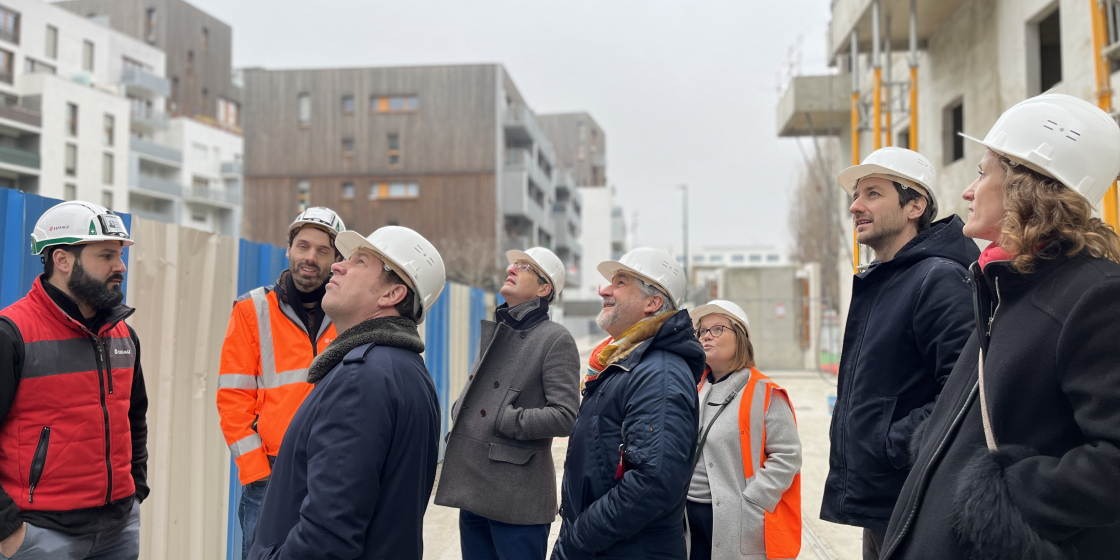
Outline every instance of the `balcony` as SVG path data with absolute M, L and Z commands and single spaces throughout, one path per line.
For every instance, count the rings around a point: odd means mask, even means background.
M 198 185 L 192 185 L 188 190 L 190 198 L 199 201 L 211 203 L 219 203 L 219 205 L 228 205 L 235 206 L 241 204 L 241 192 L 240 188 L 226 188 L 220 189 L 209 187 L 205 187 Z
M 508 170 L 504 172 L 502 184 L 502 210 L 505 215 L 519 217 L 537 225 L 544 225 L 546 221 L 544 207 L 528 194 L 527 177 L 524 171 Z
M 160 111 L 152 109 L 153 110 L 134 110 L 131 114 L 131 121 L 133 129 L 150 134 L 160 130 L 166 130 L 168 127 L 168 116 L 164 113 Z
M 181 166 L 182 162 L 182 154 L 179 150 L 132 136 L 130 139 L 130 150 L 144 158 L 164 165 L 177 168 Z
M 10 105 L 6 104 L 0 104 L 0 119 L 4 119 L 22 124 L 37 129 L 41 128 L 41 114 L 39 111 L 19 105 L 14 104 Z
M 776 111 L 777 117 L 778 136 L 783 137 L 815 136 L 829 136 L 838 134 L 850 127 L 850 74 L 838 74 L 836 75 L 817 75 L 793 77 L 778 103 Z
M 829 30 L 829 42 L 830 58 L 850 52 L 850 36 L 853 29 L 858 33 L 858 47 L 861 53 L 872 51 L 872 6 L 875 0 L 832 0 L 832 18 Z M 916 0 L 918 49 L 924 49 L 928 40 L 959 6 L 963 4 L 965 0 Z M 892 51 L 903 52 L 908 49 L 910 0 L 880 0 L 880 14 L 893 14 L 890 28 L 882 28 L 884 38 L 891 41 Z
M 10 147 L 0 146 L 0 163 L 36 170 L 40 169 L 40 155 L 37 153 Z
M 142 191 L 147 194 L 163 195 L 159 198 L 174 197 L 181 197 L 184 193 L 184 188 L 176 181 L 145 173 L 144 172 L 130 174 L 130 188 Z
M 168 80 L 145 69 L 133 66 L 123 68 L 121 79 L 121 83 L 126 86 L 126 91 L 131 94 L 149 97 L 167 97 L 170 93 L 170 86 Z
M 507 171 L 513 171 L 528 175 L 544 192 L 546 198 L 553 198 L 555 195 L 551 178 L 538 166 L 531 150 L 520 148 L 511 148 L 506 150 L 506 163 L 505 167 Z
M 226 176 L 239 176 L 243 175 L 243 161 L 240 161 L 221 162 L 221 175 Z

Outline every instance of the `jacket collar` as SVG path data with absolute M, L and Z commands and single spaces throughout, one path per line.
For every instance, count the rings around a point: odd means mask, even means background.
M 503 323 L 516 330 L 528 330 L 549 319 L 548 314 L 549 305 L 544 298 L 534 298 L 511 308 L 508 303 L 504 303 L 495 310 L 495 322 Z
M 314 384 L 326 377 L 339 363 L 351 363 L 347 356 L 351 351 L 363 345 L 370 344 L 374 346 L 388 346 L 406 349 L 421 354 L 426 347 L 419 335 L 416 323 L 410 319 L 398 316 L 390 316 L 367 320 L 344 331 L 320 354 L 313 360 L 308 373 L 308 382 Z M 352 361 L 365 361 L 363 357 Z
M 49 317 L 73 330 L 78 331 L 91 335 L 101 335 L 115 327 L 118 323 L 135 313 L 135 309 L 122 304 L 111 309 L 99 312 L 99 321 L 88 323 L 96 328 L 96 332 L 88 326 L 87 322 L 81 313 L 77 303 L 71 297 L 49 283 L 44 275 L 40 275 L 35 281 L 28 296 L 33 302 L 47 313 Z

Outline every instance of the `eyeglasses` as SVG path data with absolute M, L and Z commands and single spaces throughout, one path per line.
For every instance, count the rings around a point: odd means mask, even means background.
M 716 325 L 710 328 L 702 328 L 697 331 L 697 338 L 702 340 L 709 332 L 713 338 L 719 338 L 726 331 L 732 330 L 732 327 L 721 325 Z
M 510 265 L 512 269 L 520 272 L 531 271 L 541 280 L 544 281 L 545 279 L 533 268 L 531 264 L 525 261 L 518 261 Z

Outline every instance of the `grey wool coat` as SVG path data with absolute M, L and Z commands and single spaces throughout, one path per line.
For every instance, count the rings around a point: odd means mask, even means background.
M 463 509 L 492 520 L 513 524 L 530 525 L 551 523 L 557 515 L 556 475 L 551 451 L 552 437 L 569 436 L 579 407 L 579 355 L 573 337 L 562 325 L 546 320 L 524 330 L 517 330 L 504 323 L 483 320 L 478 359 L 467 383 L 452 409 L 453 426 L 450 432 L 435 500 L 436 504 Z

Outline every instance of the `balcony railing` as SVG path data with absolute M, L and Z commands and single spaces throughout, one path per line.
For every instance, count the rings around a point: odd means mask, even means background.
M 168 80 L 144 69 L 134 66 L 123 68 L 121 82 L 131 91 L 139 90 L 153 95 L 167 97 L 170 92 L 170 86 Z
M 0 146 L 0 162 L 35 169 L 40 169 L 40 155 L 36 153 L 24 150 L 4 146 Z
M 132 187 L 177 197 L 183 196 L 184 190 L 182 186 L 178 182 L 161 177 L 147 174 L 142 172 L 140 173 L 132 174 Z
M 4 104 L 0 104 L 0 118 L 6 119 L 18 122 L 38 128 L 41 127 L 41 114 L 39 111 L 15 104 L 11 105 Z
M 209 200 L 236 205 L 241 204 L 241 194 L 240 189 L 234 188 L 229 188 L 219 189 L 197 185 L 193 185 L 189 191 L 191 197 L 196 198 Z
M 239 161 L 221 162 L 221 175 L 243 175 L 243 162 Z
M 168 118 L 166 114 L 162 112 L 154 110 L 134 110 L 131 114 L 131 118 L 134 125 L 152 130 L 165 130 L 168 126 Z
M 181 151 L 132 136 L 130 139 L 130 150 L 139 154 L 153 157 L 170 162 L 181 164 L 183 159 Z

